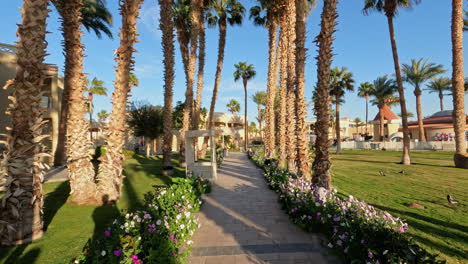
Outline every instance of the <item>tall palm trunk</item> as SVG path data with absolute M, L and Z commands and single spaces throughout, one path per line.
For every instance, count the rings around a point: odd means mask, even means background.
M 198 67 L 197 84 L 197 92 L 195 104 L 194 108 L 193 121 L 193 129 L 198 131 L 200 120 L 200 111 L 202 98 L 203 86 L 204 69 L 205 61 L 205 35 L 204 18 L 203 9 L 199 13 L 199 33 L 198 37 L 199 41 Z M 201 1 L 202 6 L 204 1 Z
M 247 101 L 247 82 L 248 82 L 247 78 L 243 78 L 244 94 L 244 134 L 244 150 L 247 151 L 248 147 L 249 138 L 248 135 L 248 128 L 247 111 L 247 106 L 248 108 Z
M 458 168 L 463 168 L 468 169 L 468 157 L 466 151 L 466 142 L 465 138 L 466 122 L 466 116 L 464 102 L 464 74 L 463 67 L 464 63 L 463 54 L 463 0 L 452 0 L 452 26 L 451 30 L 452 44 L 452 65 L 453 69 L 452 73 L 453 95 L 453 102 L 454 108 L 453 115 L 455 136 L 456 150 L 454 157 L 455 166 Z
M 127 115 L 126 108 L 131 87 L 130 82 L 130 74 L 134 65 L 133 51 L 134 53 L 134 45 L 137 41 L 137 19 L 142 0 L 124 0 L 120 7 L 120 11 L 122 16 L 122 26 L 120 36 L 120 44 L 116 58 L 117 65 L 115 87 L 112 96 L 112 111 L 110 115 L 110 120 L 106 130 L 107 138 L 107 146 L 105 156 L 101 157 L 101 163 L 99 167 L 98 181 L 99 181 L 99 189 L 104 198 L 102 202 L 116 201 L 120 198 L 123 182 L 123 177 L 122 173 L 123 167 L 123 148 L 125 141 L 125 131 Z M 147 148 L 149 148 L 151 140 L 147 140 Z
M 369 96 L 367 95 L 365 96 L 366 104 L 366 124 L 365 131 L 365 135 L 368 136 L 368 102 Z
M 162 148 L 163 154 L 163 165 L 165 169 L 172 166 L 171 156 L 172 152 L 172 142 L 173 138 L 172 129 L 172 106 L 173 96 L 174 74 L 174 26 L 171 9 L 172 8 L 173 0 L 159 0 L 160 7 L 160 28 L 162 32 L 162 44 L 164 53 L 164 82 L 165 80 L 164 88 L 164 92 L 163 131 L 163 144 Z
M 58 143 L 54 153 L 54 166 L 58 167 L 63 165 L 65 160 L 66 144 L 64 144 L 66 141 L 67 124 L 68 110 L 68 104 L 67 106 L 68 99 L 69 87 L 64 86 L 63 92 L 62 93 L 61 106 L 59 120 L 58 136 L 57 141 Z M 67 62 L 64 63 L 67 64 Z
M 383 105 L 379 106 L 379 139 L 380 141 L 384 141 L 385 129 L 384 125 L 385 121 L 384 118 Z
M 90 139 L 92 143 L 93 141 L 93 133 L 92 135 L 93 126 L 92 122 L 93 108 L 92 101 L 93 103 L 93 94 L 91 93 L 89 93 L 88 98 L 89 110 L 89 123 L 90 129 L 89 131 L 90 135 Z
M 401 164 L 406 165 L 411 165 L 410 154 L 410 143 L 408 123 L 408 114 L 406 106 L 406 102 L 404 92 L 403 84 L 400 67 L 397 49 L 393 23 L 393 18 L 391 15 L 387 15 L 392 50 L 394 62 L 395 72 L 397 83 L 399 96 L 399 100 L 401 109 L 402 116 L 403 134 L 403 148 Z
M 94 168 L 90 159 L 90 150 L 92 145 L 87 136 L 89 128 L 89 123 L 85 120 L 86 108 L 85 101 L 83 96 L 84 92 L 83 55 L 84 46 L 80 43 L 82 34 L 80 25 L 82 4 L 82 0 L 69 0 L 63 2 L 63 23 L 62 21 L 65 53 L 65 67 L 64 86 L 69 88 L 68 101 L 69 113 L 67 121 L 67 165 L 69 173 L 71 196 L 71 201 L 77 204 L 98 204 L 102 201 L 98 198 L 96 185 L 94 181 L 95 175 Z
M 297 172 L 296 159 L 297 150 L 296 137 L 296 125 L 295 110 L 296 96 L 295 92 L 296 76 L 296 71 L 295 67 L 296 61 L 296 35 L 295 31 L 296 21 L 296 10 L 295 1 L 288 1 L 287 7 L 288 21 L 288 52 L 287 50 L 288 55 L 287 66 L 288 70 L 287 85 L 287 116 L 290 117 L 288 121 L 288 125 L 286 126 L 287 132 L 287 159 L 288 167 L 289 171 L 293 172 Z
M 329 144 L 328 136 L 329 134 L 329 115 L 330 111 L 329 106 L 330 97 L 329 93 L 330 89 L 330 78 L 331 66 L 333 55 L 333 34 L 335 30 L 337 14 L 336 9 L 338 0 L 324 0 L 324 4 L 321 19 L 321 30 L 316 41 L 319 47 L 317 61 L 317 71 L 318 79 L 316 88 L 317 98 L 315 105 L 317 120 L 315 128 L 315 132 L 317 136 L 315 146 L 315 158 L 313 164 L 313 176 L 312 181 L 316 186 L 330 189 L 331 185 L 331 172 L 330 174 L 331 163 L 328 150 Z
M 47 122 L 43 120 L 41 101 L 44 89 L 47 67 L 44 63 L 47 45 L 46 38 L 46 19 L 49 13 L 47 0 L 37 0 L 33 1 L 24 1 L 21 11 L 23 23 L 19 25 L 17 33 L 19 40 L 16 46 L 17 66 L 15 79 L 7 82 L 6 86 L 12 85 L 13 92 L 8 110 L 12 118 L 12 129 L 5 142 L 6 151 L 1 161 L 0 178 L 6 177 L 6 192 L 3 196 L 0 206 L 0 245 L 6 245 L 27 243 L 42 236 L 43 221 L 42 217 L 43 211 L 42 177 L 44 168 L 41 159 L 48 154 L 43 152 L 42 140 L 48 136 L 42 133 L 43 125 Z
M 297 152 L 298 170 L 305 178 L 310 178 L 310 168 L 309 143 L 310 141 L 307 132 L 308 131 L 306 121 L 307 114 L 305 96 L 304 94 L 305 90 L 305 71 L 306 49 L 305 50 L 306 30 L 305 1 L 301 0 L 296 0 L 296 123 L 296 132 L 297 144 L 296 148 Z
M 217 99 L 218 95 L 219 86 L 221 81 L 221 77 L 224 59 L 224 53 L 226 41 L 227 19 L 225 15 L 222 15 L 219 19 L 218 23 L 219 29 L 218 55 L 216 72 L 215 77 L 215 82 L 211 102 L 210 107 L 210 111 L 208 117 L 208 129 L 212 129 L 214 124 L 213 123 L 214 113 Z M 206 155 L 206 151 L 208 146 L 208 142 L 209 138 L 205 136 L 200 156 L 203 157 Z
M 278 67 L 275 56 L 278 57 L 275 53 L 276 48 L 277 36 L 277 25 L 272 19 L 272 15 L 270 10 L 267 15 L 269 23 L 268 22 L 269 54 L 268 74 L 267 85 L 267 93 L 265 115 L 265 131 L 264 135 L 265 141 L 265 154 L 267 158 L 274 158 L 275 154 L 275 121 L 274 105 L 276 94 L 276 88 L 278 76 Z
M 335 116 L 335 120 L 336 144 L 336 154 L 341 154 L 341 135 L 340 116 L 340 98 L 337 94 L 335 98 L 336 101 L 335 106 L 335 110 L 336 114 Z
M 185 102 L 183 111 L 182 130 L 180 135 L 180 139 L 181 144 L 180 148 L 181 158 L 181 164 L 185 164 L 185 132 L 188 131 L 191 123 L 191 119 L 193 119 L 193 95 L 194 97 L 193 88 L 195 71 L 195 67 L 197 55 L 198 40 L 200 19 L 199 13 L 201 12 L 200 7 L 201 0 L 192 0 L 190 3 L 190 19 L 191 23 L 190 40 L 190 48 L 188 64 L 188 72 L 187 85 L 185 95 Z
M 286 160 L 287 156 L 286 147 L 286 125 L 287 91 L 287 52 L 287 42 L 288 38 L 287 33 L 287 27 L 286 18 L 284 15 L 281 22 L 280 39 L 279 45 L 280 45 L 279 51 L 280 61 L 280 88 L 279 95 L 280 99 L 278 127 L 278 131 L 279 137 L 278 141 L 279 149 L 279 161 L 278 165 L 281 167 L 286 167 Z
M 441 111 L 444 111 L 443 94 L 443 92 L 441 91 L 439 91 L 439 99 L 440 107 Z
M 414 94 L 416 98 L 416 108 L 418 123 L 418 135 L 419 141 L 425 142 L 426 140 L 424 127 L 423 120 L 422 106 L 421 99 L 422 92 L 418 85 L 415 88 Z

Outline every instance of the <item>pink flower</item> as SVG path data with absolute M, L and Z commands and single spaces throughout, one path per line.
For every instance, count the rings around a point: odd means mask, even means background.
M 174 240 L 174 235 L 170 235 L 169 238 L 172 240 Z
M 104 233 L 106 237 L 110 237 L 111 233 L 110 231 L 105 231 Z
M 172 256 L 175 256 L 173 257 L 177 256 L 177 253 L 173 253 Z
M 405 233 L 403 232 L 407 232 L 406 231 L 403 226 L 400 226 L 397 230 L 400 232 Z
M 143 264 L 143 261 L 137 260 L 132 263 L 134 264 Z
M 122 251 L 123 250 L 118 249 L 120 250 L 115 250 L 114 249 L 113 254 L 118 257 L 121 255 Z
M 131 259 L 135 261 L 138 260 L 138 256 L 137 255 L 133 255 L 132 254 Z

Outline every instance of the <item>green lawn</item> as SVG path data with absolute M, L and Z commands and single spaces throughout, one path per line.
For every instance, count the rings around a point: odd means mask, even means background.
M 162 164 L 161 157 L 155 157 L 148 159 L 140 155 L 135 155 L 134 158 L 126 160 L 124 172 L 126 176 L 121 199 L 115 206 L 77 206 L 66 203 L 70 189 L 67 182 L 44 183 L 45 200 L 44 209 L 44 221 L 46 230 L 42 238 L 30 244 L 6 248 L 0 248 L 0 263 L 11 264 L 23 263 L 28 264 L 35 263 L 46 264 L 69 263 L 72 258 L 78 256 L 88 240 L 96 234 L 100 235 L 107 224 L 124 209 L 136 209 L 142 205 L 144 193 L 153 190 L 152 185 L 166 185 L 172 180 L 161 175 Z M 185 175 L 184 169 L 175 166 L 175 177 Z M 177 156 L 173 160 L 176 165 Z
M 401 156 L 400 152 L 384 151 L 355 151 L 344 151 L 343 155 L 333 155 L 333 183 L 341 193 L 362 199 L 375 206 L 405 219 L 410 226 L 410 232 L 417 241 L 431 252 L 438 253 L 450 263 L 468 263 L 468 170 L 454 168 L 452 158 L 454 153 L 434 152 L 415 152 L 411 153 L 413 165 L 405 166 L 398 164 Z M 449 205 L 446 198 L 448 193 L 461 202 L 455 205 Z M 425 209 L 416 209 L 405 207 L 409 203 L 415 203 L 425 206 Z M 378 171 L 383 171 L 386 176 L 380 176 Z M 404 174 L 398 173 L 404 170 Z

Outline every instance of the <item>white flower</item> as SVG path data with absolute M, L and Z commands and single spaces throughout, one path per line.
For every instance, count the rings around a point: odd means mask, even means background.
M 79 260 L 75 260 L 74 263 L 77 264 L 79 263 Z
M 105 256 L 106 255 L 106 251 L 104 249 L 101 253 L 101 256 Z
M 124 225 L 125 227 L 129 227 L 127 226 L 129 225 L 127 221 Z
M 138 240 L 141 240 L 141 237 L 138 237 Z
M 385 250 L 383 253 L 383 255 L 386 255 L 388 252 L 388 250 Z
M 188 240 L 187 243 L 189 245 L 190 245 L 194 242 L 192 240 Z
M 318 207 L 320 207 L 320 203 L 316 202 L 315 205 Z
M 127 213 L 125 217 L 126 217 L 127 219 L 131 216 Z
M 161 192 L 161 195 L 164 195 L 166 192 L 166 190 L 165 190 Z
M 156 222 L 156 225 L 161 225 L 162 221 L 158 219 Z
M 126 233 L 129 233 L 129 229 L 127 227 L 125 230 Z
M 177 221 L 178 220 L 181 218 L 181 214 L 178 214 L 176 217 Z
M 189 213 L 188 211 L 184 213 L 187 218 L 190 216 L 190 211 Z
M 184 229 L 185 227 L 184 223 L 183 225 L 182 223 L 180 226 L 181 229 Z

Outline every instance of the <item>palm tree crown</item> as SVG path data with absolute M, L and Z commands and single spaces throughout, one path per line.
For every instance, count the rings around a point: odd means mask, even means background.
M 346 91 L 353 91 L 354 89 L 354 82 L 353 75 L 350 71 L 349 73 L 347 67 L 342 67 L 341 69 L 337 67 L 333 67 L 331 71 L 330 86 L 330 94 L 336 98 L 340 98 L 344 95 Z
M 398 13 L 398 9 L 401 8 L 411 8 L 413 4 L 413 3 L 417 4 L 421 1 L 419 0 L 364 0 L 365 5 L 363 10 L 364 14 L 367 14 L 372 11 L 376 11 L 378 12 L 385 13 L 386 16 L 394 18 Z
M 233 114 L 240 111 L 240 105 L 238 101 L 234 99 L 231 99 L 227 105 L 225 106 L 227 107 L 229 112 L 231 112 L 231 114 Z
M 369 95 L 373 97 L 372 101 L 373 105 L 382 106 L 385 104 L 389 105 L 396 104 L 398 101 L 397 97 L 394 96 L 394 94 L 397 90 L 397 85 L 394 79 L 390 79 L 386 75 L 377 78 L 373 83 L 374 89 L 370 90 Z
M 267 95 L 265 91 L 257 91 L 252 97 L 253 101 L 258 105 L 265 105 L 266 103 L 266 101 Z
M 104 85 L 104 81 L 100 80 L 95 77 L 90 82 L 89 79 L 85 78 L 85 89 L 88 93 L 92 94 L 101 95 L 107 95 L 107 89 Z
M 437 77 L 439 78 L 434 78 L 425 86 L 428 88 L 424 89 L 430 92 L 428 93 L 442 93 L 446 91 L 451 91 L 452 87 L 451 88 L 452 84 L 451 79 L 447 77 Z
M 413 59 L 411 61 L 411 65 L 405 64 L 402 65 L 402 70 L 405 76 L 404 79 L 407 82 L 415 86 L 415 89 L 420 89 L 420 85 L 421 85 L 426 81 L 434 77 L 439 74 L 443 73 L 446 71 L 441 64 L 437 64 L 429 62 L 422 59 L 417 60 Z
M 366 98 L 368 97 L 372 89 L 374 89 L 374 87 L 372 83 L 368 82 L 363 82 L 365 83 L 361 83 L 358 89 L 358 94 L 357 94 L 359 97 Z
M 236 70 L 234 73 L 234 77 L 235 81 L 236 81 L 242 78 L 245 81 L 249 80 L 255 77 L 256 76 L 256 72 L 254 68 L 253 64 L 247 64 L 247 62 L 238 62 L 240 63 L 234 65 L 236 69 Z
M 235 0 L 212 0 L 210 3 L 210 7 L 207 15 L 207 19 L 208 25 L 212 27 L 216 25 L 220 19 L 226 19 L 230 25 L 238 25 L 242 24 L 242 20 L 245 13 L 245 8 L 239 1 Z

